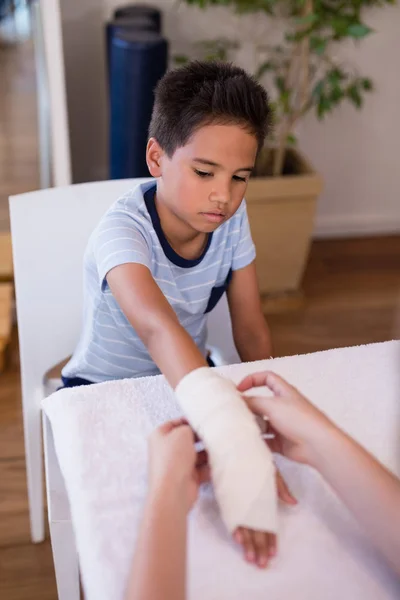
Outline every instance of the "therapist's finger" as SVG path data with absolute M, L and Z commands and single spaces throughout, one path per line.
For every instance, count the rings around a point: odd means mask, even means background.
M 254 387 L 267 387 L 277 396 L 281 396 L 288 395 L 292 393 L 297 393 L 296 389 L 281 377 L 273 372 L 268 371 L 266 372 L 252 374 L 246 377 L 238 386 L 238 390 L 242 392 L 246 391 Z
M 198 468 L 197 469 L 197 479 L 199 484 L 208 483 L 211 479 L 211 470 L 208 464 L 205 464 Z
M 200 467 L 206 464 L 208 464 L 208 454 L 205 450 L 201 450 L 203 451 L 198 452 L 196 458 L 196 467 Z
M 276 401 L 273 397 L 257 396 L 243 396 L 243 399 L 249 408 L 254 414 L 259 415 L 264 417 L 269 415 L 270 403 Z
M 252 388 L 257 387 L 261 387 L 266 385 L 266 377 L 268 372 L 266 371 L 264 372 L 254 373 L 247 376 L 238 384 L 237 388 L 240 392 L 244 392 Z
M 178 418 L 180 419 L 171 420 L 164 423 L 157 428 L 154 433 L 162 435 L 166 435 L 178 427 L 183 426 L 187 426 L 187 421 L 183 418 Z

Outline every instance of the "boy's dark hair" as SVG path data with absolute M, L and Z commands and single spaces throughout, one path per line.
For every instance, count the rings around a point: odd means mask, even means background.
M 196 130 L 203 126 L 213 124 L 237 124 L 256 137 L 260 148 L 263 144 L 267 134 L 270 119 L 267 91 L 256 80 L 242 69 L 229 63 L 221 62 L 202 62 L 194 61 L 185 66 L 168 72 L 159 82 L 155 90 L 155 102 L 148 135 L 155 138 L 168 156 L 172 156 L 176 149 L 185 145 Z

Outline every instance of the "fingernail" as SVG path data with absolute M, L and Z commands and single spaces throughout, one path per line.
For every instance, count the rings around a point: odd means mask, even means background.
M 260 557 L 258 561 L 258 566 L 261 568 L 265 568 L 267 566 L 268 562 L 268 561 L 267 557 Z
M 235 541 L 239 544 L 242 544 L 243 542 L 243 537 L 242 535 L 239 531 L 235 533 L 234 536 Z
M 255 555 L 253 551 L 247 551 L 246 554 L 246 558 L 248 562 L 254 562 L 255 558 Z

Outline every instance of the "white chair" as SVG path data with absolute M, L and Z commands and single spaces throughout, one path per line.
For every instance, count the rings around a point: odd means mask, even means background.
M 42 451 L 40 406 L 42 399 L 57 389 L 60 382 L 46 379 L 46 373 L 73 352 L 81 330 L 82 306 L 82 262 L 84 250 L 89 236 L 102 215 L 117 198 L 134 185 L 143 180 L 128 179 L 75 185 L 22 194 L 10 198 L 10 211 L 16 299 L 20 349 L 22 394 L 26 463 L 31 533 L 32 541 L 37 542 L 44 540 L 44 510 L 42 488 Z M 218 364 L 240 362 L 233 342 L 228 309 L 225 297 L 210 315 L 208 348 L 214 348 L 213 356 Z M 51 490 L 57 490 L 62 481 L 54 484 L 48 481 L 47 491 L 49 519 L 53 548 L 59 543 L 59 523 L 69 518 L 68 507 L 57 505 L 57 493 L 51 494 Z

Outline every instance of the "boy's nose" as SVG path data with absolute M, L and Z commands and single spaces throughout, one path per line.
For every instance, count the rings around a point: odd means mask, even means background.
M 209 198 L 211 202 L 218 204 L 228 204 L 229 202 L 230 197 L 229 190 L 224 190 L 226 189 L 219 188 L 218 190 L 214 189 L 211 193 Z

